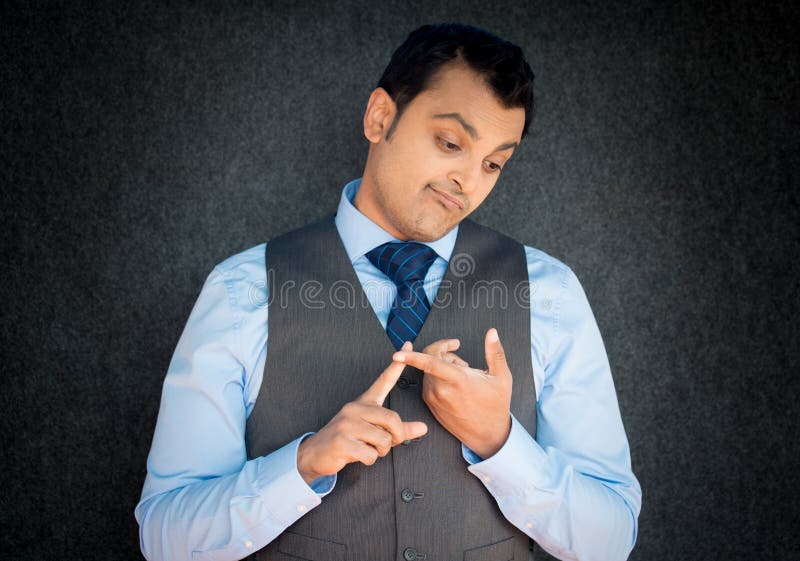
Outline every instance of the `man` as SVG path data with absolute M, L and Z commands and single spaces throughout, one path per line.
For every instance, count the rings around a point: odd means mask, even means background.
M 604 346 L 585 295 L 574 273 L 560 261 L 465 218 L 485 200 L 531 123 L 533 75 L 519 48 L 484 31 L 459 24 L 418 28 L 401 44 L 368 101 L 363 124 L 370 147 L 363 177 L 346 184 L 337 213 L 232 257 L 217 266 L 207 280 L 182 335 L 167 374 L 142 497 L 136 509 L 142 551 L 148 559 L 240 559 L 257 552 L 258 559 L 417 560 L 527 559 L 529 538 L 560 559 L 626 559 L 635 541 L 642 492 L 634 475 Z M 519 297 L 519 287 L 531 289 L 534 301 Z

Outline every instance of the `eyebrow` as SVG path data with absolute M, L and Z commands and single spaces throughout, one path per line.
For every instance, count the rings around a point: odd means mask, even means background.
M 440 119 L 453 119 L 460 123 L 466 132 L 475 140 L 479 139 L 476 129 L 469 123 L 465 121 L 459 113 L 447 113 L 443 114 L 437 114 L 433 115 L 433 118 Z M 515 148 L 518 146 L 518 142 L 508 142 L 500 145 L 494 149 L 494 152 L 504 151 L 511 148 Z

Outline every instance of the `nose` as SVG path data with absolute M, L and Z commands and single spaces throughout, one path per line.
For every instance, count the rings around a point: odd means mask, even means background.
M 469 194 L 473 192 L 476 186 L 477 177 L 473 163 L 469 161 L 465 161 L 450 171 L 447 176 L 449 180 L 458 185 L 460 193 Z M 480 171 L 478 167 L 478 172 Z

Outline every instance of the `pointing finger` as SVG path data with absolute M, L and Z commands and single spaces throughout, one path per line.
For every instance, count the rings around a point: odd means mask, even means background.
M 356 401 L 378 404 L 382 406 L 386 398 L 394 386 L 405 368 L 405 363 L 394 360 L 378 377 L 375 381 Z M 402 348 L 409 350 L 412 348 L 410 342 L 405 342 Z
M 455 381 L 460 379 L 465 375 L 461 367 L 449 363 L 441 358 L 427 354 L 418 352 L 398 351 L 393 356 L 394 361 L 408 364 L 417 368 L 437 378 L 447 381 Z
M 443 356 L 449 352 L 457 350 L 460 346 L 460 339 L 442 339 L 434 342 L 425 347 L 422 352 L 436 356 Z

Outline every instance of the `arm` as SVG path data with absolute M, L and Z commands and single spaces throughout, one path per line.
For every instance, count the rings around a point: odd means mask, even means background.
M 227 560 L 240 559 L 267 544 L 302 515 L 318 505 L 335 483 L 335 476 L 320 478 L 309 487 L 297 471 L 297 448 L 304 435 L 271 454 L 248 461 L 244 441 L 246 416 L 252 406 L 247 395 L 257 395 L 258 387 L 250 382 L 259 362 L 254 356 L 266 356 L 266 307 L 248 303 L 247 287 L 267 285 L 247 276 L 233 281 L 218 267 L 210 274 L 192 311 L 177 346 L 164 381 L 160 409 L 147 465 L 147 476 L 135 515 L 140 527 L 140 547 L 146 559 L 204 559 Z M 254 326 L 256 316 L 262 322 Z
M 566 268 L 559 275 L 561 296 L 556 299 L 553 318 L 536 317 L 535 326 L 552 334 L 544 362 L 544 380 L 538 400 L 538 419 L 536 440 L 512 417 L 512 428 L 507 440 L 497 453 L 483 460 L 465 446 L 462 450 L 470 471 L 477 476 L 494 496 L 507 519 L 534 539 L 546 551 L 563 560 L 625 560 L 636 541 L 637 520 L 641 504 L 641 489 L 631 469 L 629 448 L 620 415 L 609 364 L 599 330 L 583 289 L 572 271 Z M 538 281 L 538 294 L 547 293 L 547 277 Z M 542 312 L 532 309 L 532 315 Z

